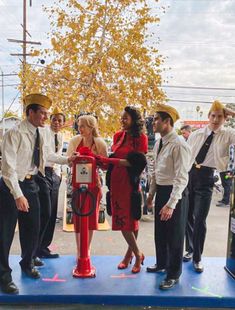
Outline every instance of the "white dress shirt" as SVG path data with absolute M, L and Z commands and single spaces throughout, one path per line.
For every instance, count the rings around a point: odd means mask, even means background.
M 44 176 L 45 172 L 45 164 L 48 159 L 58 163 L 59 164 L 67 164 L 68 162 L 67 157 L 64 157 L 51 152 L 51 148 L 48 144 L 48 141 L 44 131 L 39 129 L 40 135 L 40 164 L 38 170 L 33 162 L 33 154 L 35 143 L 36 132 L 36 128 L 31 123 L 26 120 L 24 120 L 6 132 L 3 138 L 2 147 L 2 176 L 4 181 L 10 190 L 11 194 L 13 195 L 14 199 L 20 198 L 23 194 L 20 188 L 18 181 L 23 181 L 27 174 L 36 174 L 39 170 Z
M 51 152 L 53 152 L 59 155 L 63 154 L 62 153 L 63 143 L 63 136 L 61 132 L 59 132 L 57 133 L 52 130 L 50 126 L 46 126 L 45 129 L 44 127 L 45 133 L 48 137 L 49 144 L 51 147 Z M 46 167 L 51 167 L 58 176 L 61 176 L 61 166 L 57 164 L 53 161 L 49 160 L 47 160 L 46 165 Z M 57 134 L 58 144 L 58 148 L 56 153 L 55 149 L 55 134 Z
M 203 163 L 201 164 L 204 166 L 215 168 L 220 172 L 227 171 L 228 161 L 229 163 L 229 147 L 231 144 L 235 144 L 235 129 L 221 127 L 220 129 L 216 130 L 210 147 Z M 197 130 L 192 133 L 189 137 L 188 141 L 187 141 L 191 148 L 191 152 L 192 154 L 190 162 L 190 167 L 195 163 L 195 159 L 205 141 L 211 132 L 210 127 L 209 129 L 208 125 L 206 127 Z
M 156 185 L 172 185 L 173 187 L 170 197 L 167 203 L 169 207 L 174 209 L 176 205 L 181 198 L 182 197 L 182 193 L 186 187 L 188 182 L 188 172 L 190 167 L 189 165 L 191 156 L 191 152 L 189 147 L 186 142 L 179 138 L 176 132 L 173 130 L 162 138 L 163 145 L 161 151 L 157 156 L 160 140 L 161 139 L 157 140 L 153 150 L 154 154 L 154 170 L 152 174 L 149 194 L 154 196 L 156 189 Z

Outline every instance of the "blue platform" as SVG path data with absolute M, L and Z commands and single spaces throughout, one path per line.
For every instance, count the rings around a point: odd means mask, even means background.
M 235 308 L 235 280 L 230 277 L 224 269 L 225 262 L 225 258 L 203 258 L 205 270 L 202 274 L 195 273 L 192 268 L 192 263 L 183 263 L 183 272 L 179 284 L 172 289 L 167 291 L 161 291 L 158 287 L 160 283 L 164 278 L 164 274 L 150 274 L 145 271 L 146 266 L 154 264 L 155 262 L 153 257 L 146 257 L 145 264 L 140 273 L 135 275 L 131 273 L 131 267 L 123 271 L 116 268 L 122 257 L 112 256 L 98 256 L 92 257 L 93 264 L 97 269 L 96 278 L 86 279 L 76 279 L 72 277 L 72 269 L 75 264 L 75 258 L 71 256 L 62 256 L 58 259 L 44 259 L 45 266 L 40 268 L 41 274 L 41 279 L 33 280 L 22 275 L 18 263 L 20 259 L 18 256 L 10 256 L 10 263 L 13 270 L 13 278 L 20 290 L 20 295 L 9 295 L 0 293 L 0 303 L 35 304 L 43 303 L 70 304 L 76 303 L 83 304 L 130 305 L 146 306 L 187 307 L 220 308 Z

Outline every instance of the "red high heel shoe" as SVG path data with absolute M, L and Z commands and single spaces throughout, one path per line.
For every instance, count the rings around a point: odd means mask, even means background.
M 143 253 L 142 254 L 140 257 L 139 261 L 137 263 L 137 259 L 132 269 L 132 273 L 139 273 L 141 269 L 141 265 L 144 265 L 144 261 L 145 257 Z
M 117 267 L 119 269 L 125 269 L 129 266 L 128 265 L 132 263 L 133 255 L 130 256 L 132 257 L 124 257 L 124 260 L 123 258 L 122 262 L 119 263 Z

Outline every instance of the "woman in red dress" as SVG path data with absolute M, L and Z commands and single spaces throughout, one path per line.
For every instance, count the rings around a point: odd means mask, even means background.
M 128 245 L 127 251 L 122 261 L 118 266 L 118 269 L 123 269 L 127 268 L 129 263 L 132 262 L 133 252 L 136 258 L 135 263 L 132 269 L 132 273 L 138 273 L 140 270 L 144 260 L 144 255 L 139 249 L 137 243 L 137 239 L 139 226 L 139 222 L 132 217 L 131 212 L 131 195 L 133 188 L 130 182 L 130 178 L 126 167 L 122 165 L 114 165 L 111 175 L 110 191 L 111 193 L 112 223 L 112 229 L 121 231 Z M 113 138 L 113 144 L 112 149 L 115 158 L 126 159 L 129 152 L 136 152 L 147 153 L 148 143 L 147 136 L 143 133 L 144 129 L 144 123 L 138 110 L 133 107 L 128 107 L 125 108 L 121 118 L 122 130 L 116 133 Z
M 83 147 L 88 147 L 94 154 L 103 156 L 107 158 L 107 148 L 106 144 L 103 139 L 99 135 L 98 130 L 98 126 L 97 121 L 95 117 L 91 115 L 84 115 L 79 117 L 78 122 L 78 127 L 80 134 L 73 137 L 69 142 L 67 153 L 68 156 L 74 152 L 78 152 Z M 89 253 L 90 251 L 90 246 L 93 234 L 93 231 L 98 229 L 98 224 L 99 206 L 102 195 L 101 189 L 101 185 L 99 177 L 97 172 L 97 186 L 95 189 L 93 194 L 96 196 L 96 200 L 97 202 L 95 210 L 89 218 Z M 79 217 L 75 214 L 73 218 L 76 237 L 77 249 L 77 259 L 80 255 L 80 236 Z

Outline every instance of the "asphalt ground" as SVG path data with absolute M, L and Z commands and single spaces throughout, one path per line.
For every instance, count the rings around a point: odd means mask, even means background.
M 216 202 L 221 199 L 222 194 L 215 189 L 213 194 L 213 198 L 207 222 L 207 235 L 203 255 L 211 257 L 226 257 L 228 227 L 229 213 L 229 208 L 220 207 L 216 207 Z M 124 255 L 127 247 L 125 242 L 121 234 L 122 232 L 109 230 L 107 231 L 95 231 L 92 243 L 92 251 L 91 255 Z M 53 242 L 51 246 L 51 250 L 62 255 L 75 255 L 76 251 L 75 237 L 73 232 L 64 232 L 62 220 L 56 224 L 55 232 Z M 138 244 L 141 251 L 147 256 L 154 256 L 155 252 L 153 232 L 154 225 L 153 220 L 153 215 L 145 215 L 140 222 L 140 227 L 138 239 Z M 62 212 L 64 199 L 65 179 L 61 186 L 60 194 L 58 215 L 62 216 L 63 212 Z M 11 249 L 11 254 L 20 254 L 19 236 L 17 231 Z M 106 218 L 111 225 L 111 219 L 106 213 Z

